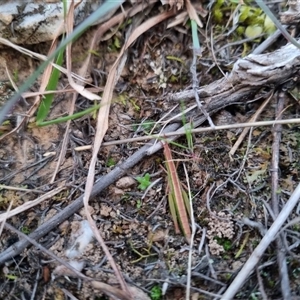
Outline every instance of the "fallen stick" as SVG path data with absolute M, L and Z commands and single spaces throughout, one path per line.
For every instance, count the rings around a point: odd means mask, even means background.
M 131 156 L 127 160 L 121 164 L 116 166 L 110 173 L 99 178 L 94 185 L 92 190 L 91 197 L 94 197 L 122 176 L 126 174 L 128 170 L 134 166 L 143 159 L 147 155 L 147 151 L 153 146 L 153 142 L 149 142 L 149 143 L 143 146 Z M 36 240 L 44 236 L 49 232 L 54 229 L 65 220 L 67 219 L 83 207 L 83 194 L 57 214 L 46 222 L 41 225 L 33 232 L 28 236 L 32 239 Z M 2 252 L 0 255 L 0 265 L 6 261 L 21 253 L 31 243 L 26 240 L 22 239 Z M 165 132 L 173 131 L 177 129 L 181 124 L 175 123 L 168 126 L 165 130 Z M 157 143 L 156 145 L 160 144 L 161 146 L 160 148 L 156 148 L 158 151 L 162 146 L 161 143 Z
M 250 55 L 237 61 L 234 65 L 232 72 L 226 77 L 216 81 L 206 86 L 199 88 L 200 100 L 204 102 L 204 108 L 211 114 L 229 105 L 247 101 L 251 95 L 255 95 L 261 88 L 266 87 L 273 88 L 286 82 L 298 74 L 300 66 L 300 50 L 291 44 L 287 44 L 274 52 L 260 55 Z M 150 145 L 145 145 L 122 164 L 96 182 L 91 193 L 91 197 L 94 197 L 111 184 L 126 173 L 127 169 L 131 168 L 143 158 L 161 149 L 161 143 L 157 143 L 155 149 Z M 81 196 L 47 222 L 43 224 L 29 236 L 34 239 L 39 239 L 53 229 L 80 209 L 83 205 L 83 196 Z M 29 244 L 27 241 L 21 240 L 4 251 L 0 255 L 0 264 L 2 264 L 16 255 L 21 253 Z M 194 90 L 189 90 L 169 95 L 170 100 L 192 99 L 194 96 Z M 206 118 L 201 117 L 193 123 L 195 127 L 199 126 Z M 169 129 L 175 124 L 168 126 L 168 132 L 177 129 Z M 147 151 L 151 148 L 154 151 Z
M 269 245 L 277 236 L 284 223 L 298 202 L 300 198 L 300 183 L 297 187 L 288 201 L 286 203 L 277 217 L 274 222 L 258 245 L 254 250 L 241 270 L 237 275 L 226 291 L 222 296 L 221 300 L 228 300 L 233 299 L 235 295 L 254 269 Z
M 296 76 L 298 76 L 300 65 L 300 49 L 291 44 L 288 44 L 273 52 L 265 54 L 257 55 L 251 54 L 244 58 L 237 60 L 233 67 L 232 72 L 227 76 L 208 85 L 199 88 L 198 92 L 200 100 L 204 102 L 204 108 L 210 113 L 218 110 L 232 104 L 245 102 L 249 100 L 249 95 L 254 95 L 262 88 L 274 88 L 292 79 L 297 80 Z M 177 101 L 184 99 L 194 99 L 194 90 L 187 90 L 169 95 L 169 99 Z

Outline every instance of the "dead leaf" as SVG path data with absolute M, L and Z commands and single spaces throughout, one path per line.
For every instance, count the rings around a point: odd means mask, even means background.
M 184 5 L 184 1 L 182 0 L 161 0 L 162 5 L 168 5 L 166 4 L 170 5 L 170 9 L 172 9 L 175 5 L 177 9 L 178 10 L 182 9 L 182 8 Z
M 136 183 L 136 182 L 132 177 L 128 176 L 124 177 L 123 177 L 119 179 L 116 183 L 116 187 L 122 189 L 127 189 L 135 185 Z

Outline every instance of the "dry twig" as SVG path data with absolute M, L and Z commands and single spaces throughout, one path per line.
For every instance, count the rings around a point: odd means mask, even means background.
M 105 134 L 108 128 L 108 119 L 113 90 L 116 82 L 117 71 L 117 67 L 124 53 L 135 40 L 138 37 L 150 28 L 175 14 L 174 9 L 173 11 L 165 12 L 148 20 L 139 27 L 135 29 L 122 49 L 117 59 L 111 68 L 107 80 L 104 90 L 100 108 L 97 119 L 97 123 L 96 138 L 94 143 L 93 152 L 89 168 L 86 184 L 84 198 L 84 206 L 86 215 L 95 236 L 101 245 L 109 261 L 112 266 L 121 285 L 123 291 L 129 295 L 130 294 L 123 278 L 105 244 L 103 239 L 96 226 L 96 225 L 89 212 L 88 205 L 89 200 L 93 187 L 94 183 L 95 167 L 100 147 Z
M 254 123 L 272 98 L 274 93 L 274 90 L 272 90 L 269 95 L 252 117 L 250 118 L 249 123 Z M 242 143 L 247 133 L 249 132 L 250 128 L 248 127 L 246 128 L 244 128 L 244 129 L 232 148 L 229 153 L 230 156 L 233 156 L 241 143 Z
M 280 230 L 282 226 L 300 199 L 300 183 L 297 187 L 288 201 L 284 206 L 276 219 L 263 238 L 259 244 L 254 250 L 249 258 L 235 278 L 226 291 L 222 296 L 221 300 L 226 300 L 233 299 L 235 295 L 253 270 L 261 258 L 265 251 L 269 245 L 274 239 L 274 238 Z
M 101 177 L 94 185 L 92 190 L 91 197 L 95 196 L 126 173 L 128 169 L 134 166 L 144 158 L 148 155 L 147 150 L 151 149 L 154 141 L 150 142 L 138 150 L 123 163 L 113 169 L 110 173 L 106 175 Z M 42 237 L 55 228 L 60 224 L 79 210 L 83 205 L 83 195 L 76 199 L 56 215 L 46 222 L 38 227 L 38 228 L 28 236 L 33 239 L 38 239 Z M 21 253 L 30 243 L 26 240 L 23 239 L 21 240 L 5 250 L 0 254 L 0 265 L 6 261 Z M 176 122 L 175 124 L 169 125 L 162 134 L 175 130 L 180 126 Z M 160 142 L 155 148 L 156 152 L 162 148 L 162 144 Z
M 279 123 L 273 127 L 273 134 L 272 157 L 272 164 L 271 169 L 272 173 L 272 207 L 275 218 L 278 217 L 280 209 L 279 208 L 279 202 L 280 194 L 278 194 L 278 189 L 279 187 L 278 183 L 279 177 L 278 170 L 279 172 L 279 148 L 281 139 L 282 131 L 282 127 Z M 283 234 L 279 234 L 276 239 L 277 253 L 277 259 L 278 263 L 281 282 L 281 292 L 284 300 L 291 299 L 291 293 L 289 279 L 287 264 L 286 259 L 286 252 L 283 241 L 284 236 Z M 284 92 L 280 91 L 278 94 L 278 99 L 276 115 L 276 119 L 281 119 L 282 115 L 282 111 L 284 110 L 285 96 Z

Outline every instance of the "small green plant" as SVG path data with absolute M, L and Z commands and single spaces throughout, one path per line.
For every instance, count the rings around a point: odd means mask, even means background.
M 140 177 L 136 177 L 136 180 L 140 183 L 138 187 L 139 189 L 143 191 L 147 189 L 149 187 L 151 183 L 150 178 L 150 174 L 148 173 L 147 172 L 144 176 Z
M 144 259 L 146 260 L 151 259 L 149 258 L 154 257 L 158 255 L 155 253 L 151 253 L 152 244 L 152 240 L 150 240 L 147 244 L 148 247 L 146 248 L 141 248 L 141 250 L 136 249 L 134 244 L 133 241 L 130 240 L 129 243 L 131 249 L 137 256 L 138 254 L 138 258 L 133 261 L 130 262 L 134 264 L 139 262 Z
M 155 122 L 150 120 L 146 121 L 148 122 L 143 122 L 142 125 L 142 127 L 145 133 L 148 134 L 154 126 L 155 124 Z
M 188 122 L 187 121 L 186 117 L 183 113 L 182 118 L 182 122 L 184 126 L 185 129 L 187 142 L 189 151 L 192 152 L 193 152 L 194 147 L 193 144 L 193 137 L 191 132 L 192 128 L 192 124 Z M 182 101 L 181 106 L 181 110 L 184 111 L 186 109 L 184 104 Z
M 13 72 L 13 78 L 14 82 L 18 82 L 19 80 L 19 73 L 17 69 L 14 69 Z
M 237 15 L 238 13 L 238 25 L 235 32 L 239 36 L 245 35 L 245 37 L 254 39 L 266 33 L 266 36 L 270 36 L 276 29 L 276 27 L 269 15 L 262 7 L 256 7 L 251 3 L 249 1 L 245 1 L 242 5 L 237 1 L 217 0 L 212 10 L 213 15 L 216 23 L 223 26 L 227 23 L 229 15 L 238 8 Z
M 10 280 L 13 280 L 14 281 L 18 279 L 19 278 L 15 275 L 10 274 L 6 274 L 5 277 Z
M 136 203 L 137 210 L 138 209 L 140 209 L 142 205 L 142 202 L 139 198 Z
M 28 227 L 24 226 L 21 228 L 21 232 L 27 235 L 31 233 L 30 229 Z
M 223 247 L 225 251 L 229 251 L 232 247 L 232 243 L 229 239 L 225 238 L 223 238 L 215 237 L 215 239 L 219 245 L 223 246 Z
M 153 300 L 158 300 L 162 299 L 162 291 L 160 287 L 160 286 L 157 285 L 153 287 L 152 288 L 150 292 L 150 298 Z
M 54 94 L 47 94 L 42 100 L 37 112 L 36 123 L 38 126 L 42 124 L 45 119 L 48 115 L 54 96 Z M 48 91 L 51 90 L 55 90 L 57 87 L 58 82 L 60 74 L 60 72 L 58 69 L 54 68 L 52 71 L 46 90 Z M 62 49 L 59 53 L 56 59 L 56 63 L 60 66 L 62 65 L 63 61 L 64 49 Z
M 116 165 L 116 163 L 114 159 L 110 157 L 111 158 L 108 158 L 106 165 L 108 167 L 112 167 Z
M 300 268 L 297 268 L 293 270 L 292 274 L 294 278 L 299 278 L 300 276 Z
M 259 293 L 251 293 L 250 297 L 252 297 L 249 299 L 254 300 L 258 300 L 259 299 L 256 295 Z

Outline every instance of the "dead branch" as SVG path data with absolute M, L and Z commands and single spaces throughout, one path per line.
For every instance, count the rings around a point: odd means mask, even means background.
M 153 143 L 148 143 L 142 147 L 131 156 L 123 163 L 117 166 L 108 174 L 100 178 L 94 185 L 91 193 L 91 197 L 94 197 L 118 179 L 126 174 L 128 170 L 134 166 L 144 158 L 147 156 L 147 150 L 152 147 Z M 48 233 L 83 207 L 83 195 L 74 200 L 71 204 L 66 207 L 56 215 L 40 226 L 33 232 L 28 236 L 32 239 L 37 240 L 44 236 Z M 21 253 L 26 247 L 30 245 L 29 240 L 21 239 L 20 241 L 14 244 L 1 253 L 0 254 L 0 265 L 6 261 Z M 180 125 L 176 123 L 168 126 L 165 130 L 165 132 L 176 130 Z
M 252 54 L 242 59 L 239 59 L 234 65 L 232 71 L 228 76 L 203 87 L 200 87 L 198 91 L 200 98 L 204 103 L 204 108 L 211 113 L 238 102 L 243 102 L 249 100 L 249 96 L 256 94 L 261 88 L 274 88 L 297 76 L 300 66 L 300 49 L 290 44 L 287 45 L 271 53 L 256 55 Z M 169 95 L 169 99 L 175 101 L 194 98 L 194 90 L 187 90 L 185 91 Z
M 273 127 L 273 134 L 272 157 L 272 203 L 272 207 L 275 217 L 278 217 L 280 211 L 279 204 L 280 194 L 278 193 L 279 183 L 279 159 L 280 155 L 279 151 L 282 134 L 282 126 L 278 124 Z M 291 299 L 290 281 L 289 279 L 287 263 L 286 256 L 286 252 L 283 240 L 285 235 L 281 234 L 276 238 L 277 255 L 277 259 L 279 267 L 279 271 L 281 283 L 281 292 L 284 300 Z M 282 113 L 284 109 L 285 99 L 285 94 L 282 90 L 278 94 L 278 99 L 276 117 L 277 119 L 281 119 Z
M 204 104 L 205 109 L 211 114 L 229 105 L 240 102 L 246 101 L 264 87 L 273 88 L 280 85 L 298 75 L 300 64 L 300 49 L 290 44 L 289 44 L 272 53 L 257 55 L 250 55 L 246 58 L 240 59 L 234 64 L 232 72 L 225 78 L 214 82 L 209 85 L 199 88 L 198 92 L 201 100 Z M 132 167 L 147 155 L 155 152 L 147 151 L 151 145 L 146 145 L 139 150 L 125 162 L 121 166 L 117 166 L 112 172 L 103 177 L 94 186 L 91 194 L 91 198 L 95 196 L 127 172 L 125 171 Z M 59 224 L 71 216 L 83 206 L 83 196 L 81 196 L 51 219 L 42 225 L 29 236 L 34 239 L 40 238 L 52 230 Z M 22 240 L 7 249 L 0 254 L 0 264 L 2 264 L 16 255 L 22 252 L 29 244 L 26 240 Z M 169 100 L 194 99 L 194 90 L 187 90 L 187 91 L 176 93 L 169 96 Z M 195 126 L 199 126 L 205 119 L 202 115 L 199 120 L 195 122 Z M 154 151 L 161 150 L 161 144 L 157 143 Z

